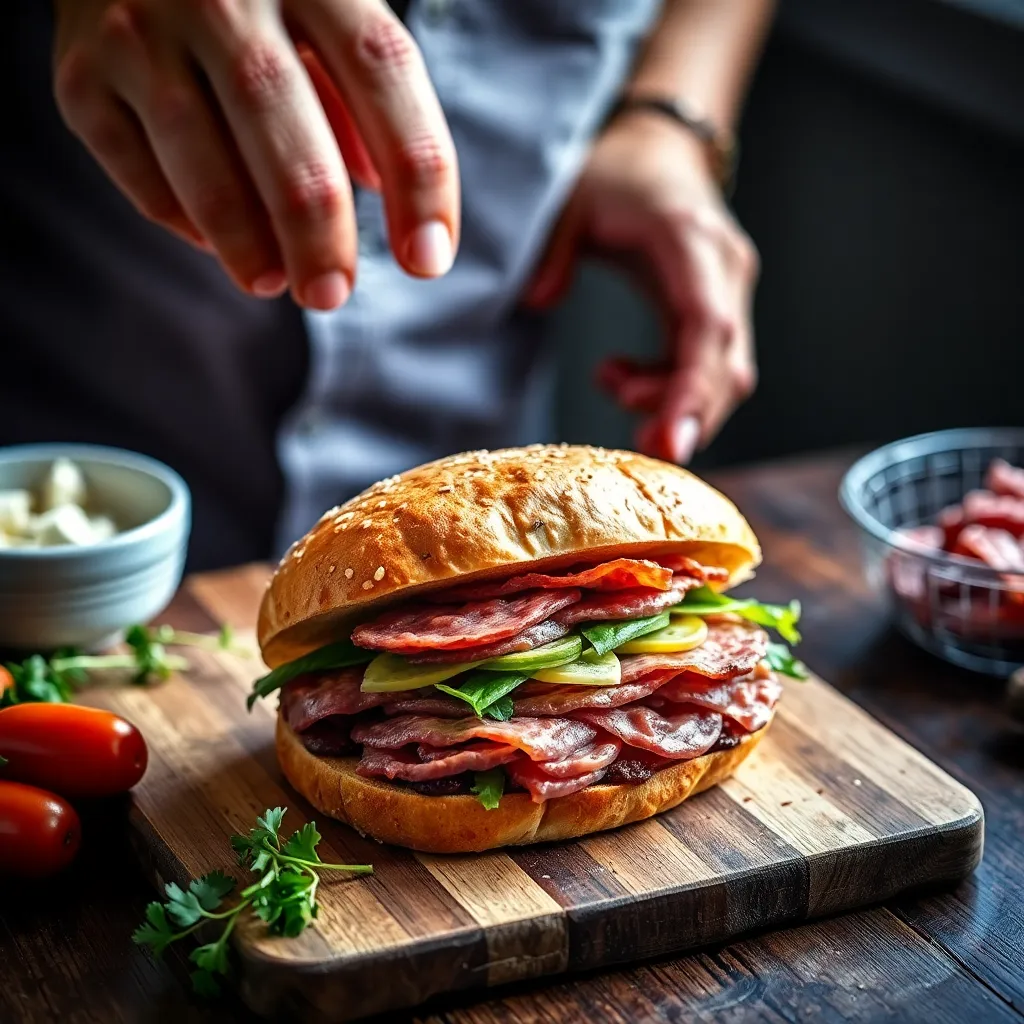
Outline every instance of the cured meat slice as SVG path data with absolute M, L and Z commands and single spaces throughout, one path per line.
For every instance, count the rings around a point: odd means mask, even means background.
M 364 776 L 378 776 L 409 781 L 425 781 L 460 774 L 465 771 L 483 771 L 508 762 L 520 756 L 520 751 L 515 746 L 481 742 L 455 748 L 437 749 L 428 759 L 421 759 L 412 749 L 385 750 L 370 746 L 364 746 L 361 759 L 356 769 L 357 773 Z
M 288 683 L 282 690 L 281 705 L 285 719 L 295 732 L 302 732 L 326 717 L 338 715 L 352 715 L 384 704 L 394 694 L 364 693 L 360 689 L 363 673 L 363 666 L 338 671 L 300 677 Z
M 361 647 L 399 652 L 415 649 L 440 650 L 478 646 L 511 637 L 529 627 L 548 619 L 556 612 L 579 601 L 582 595 L 578 588 L 552 591 L 538 590 L 526 592 L 519 596 L 471 602 L 460 605 L 438 605 L 416 604 L 388 612 L 369 622 L 356 627 L 352 634 L 352 641 Z
M 634 682 L 615 686 L 598 686 L 560 685 L 530 682 L 513 692 L 515 714 L 525 716 L 560 716 L 582 708 L 616 707 L 645 698 L 675 676 L 673 671 L 652 674 Z
M 530 573 L 519 575 L 500 581 L 486 581 L 453 587 L 429 599 L 441 602 L 471 601 L 509 595 L 532 589 L 580 588 L 603 590 L 616 590 L 644 587 L 666 590 L 672 585 L 672 570 L 649 560 L 641 559 L 619 558 L 593 567 L 573 570 L 561 575 Z
M 603 768 L 577 776 L 556 778 L 545 772 L 534 762 L 521 758 L 507 765 L 506 770 L 510 778 L 528 792 L 535 803 L 542 803 L 548 800 L 572 794 L 598 782 L 604 777 L 606 770 Z
M 394 652 L 403 654 L 416 663 L 450 663 L 480 661 L 510 653 L 530 650 L 560 638 L 570 632 L 570 625 L 550 619 L 525 630 L 507 639 L 483 646 L 436 652 L 412 651 Z
M 765 674 L 756 670 L 748 676 L 728 681 L 716 681 L 689 674 L 679 676 L 663 686 L 654 697 L 677 704 L 691 704 L 726 715 L 749 732 L 757 731 L 770 721 L 774 706 L 782 692 L 782 687 L 768 670 Z
M 703 583 L 726 582 L 729 577 L 729 572 L 725 568 L 714 566 L 705 566 L 694 559 L 681 555 L 664 555 L 657 558 L 658 562 L 679 574 L 697 579 Z
M 431 688 L 424 688 L 419 690 L 394 692 L 384 695 L 390 699 L 382 704 L 384 712 L 389 715 L 413 714 L 456 719 L 466 717 L 469 707 L 466 702 Z M 450 684 L 457 685 L 459 680 L 448 680 Z
M 708 636 L 700 647 L 684 652 L 674 653 L 621 655 L 622 683 L 632 682 L 654 672 L 673 670 L 676 674 L 686 671 L 713 678 L 729 678 L 750 672 L 766 655 L 768 638 L 764 630 L 748 624 L 720 619 L 708 620 Z
M 574 712 L 574 717 L 618 737 L 625 745 L 641 748 L 674 760 L 692 759 L 704 753 L 714 745 L 722 730 L 722 715 L 716 712 L 684 706 L 665 714 L 644 705 L 632 705 L 624 707 L 607 709 L 590 709 Z
M 666 591 L 632 590 L 587 596 L 571 606 L 555 614 L 554 621 L 567 626 L 583 622 L 640 618 L 656 614 L 682 601 L 685 590 L 675 587 Z
M 512 745 L 525 752 L 533 761 L 562 760 L 575 751 L 587 746 L 595 739 L 598 731 L 584 722 L 563 718 L 535 718 L 517 717 L 504 722 L 473 717 L 458 720 L 412 715 L 406 715 L 378 723 L 356 725 L 351 732 L 353 740 L 372 746 L 388 749 L 396 749 L 412 744 L 423 744 L 436 747 L 447 747 L 478 739 L 490 740 L 495 743 Z
M 596 771 L 612 763 L 620 753 L 623 744 L 618 738 L 609 736 L 595 741 L 589 745 L 578 750 L 566 758 L 559 760 L 532 762 L 538 770 L 556 778 L 573 778 Z
M 1016 467 L 1002 459 L 995 459 L 989 467 L 985 482 L 988 489 L 996 494 L 1024 498 L 1024 469 Z
M 989 491 L 976 490 L 968 493 L 960 506 L 951 506 L 939 515 L 939 524 L 945 531 L 947 548 L 952 549 L 964 527 L 971 524 L 1005 530 L 1019 540 L 1024 534 L 1024 498 L 1013 496 L 995 494 Z

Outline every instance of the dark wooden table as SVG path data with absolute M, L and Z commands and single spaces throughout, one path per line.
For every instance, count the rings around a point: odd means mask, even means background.
M 988 818 L 985 859 L 973 877 L 953 890 L 909 896 L 873 909 L 748 938 L 723 947 L 621 970 L 496 991 L 484 999 L 452 1001 L 422 1009 L 416 1018 L 426 1024 L 494 1024 L 512 1021 L 558 1022 L 721 1021 L 903 1020 L 941 1023 L 1024 1021 L 1024 736 L 1003 712 L 1001 684 L 946 666 L 893 633 L 861 577 L 856 535 L 836 504 L 836 490 L 849 458 L 838 454 L 724 472 L 713 478 L 747 513 L 766 551 L 755 589 L 766 601 L 800 597 L 805 607 L 803 655 L 813 668 L 978 793 Z M 206 1007 L 189 997 L 184 949 L 155 964 L 128 941 L 152 893 L 136 865 L 124 831 L 122 808 L 103 807 L 86 813 L 88 840 L 82 861 L 65 877 L 42 886 L 0 886 L 0 1022 L 247 1021 L 252 1017 L 229 995 Z M 183 627 L 190 625 L 189 601 L 178 601 L 165 618 Z

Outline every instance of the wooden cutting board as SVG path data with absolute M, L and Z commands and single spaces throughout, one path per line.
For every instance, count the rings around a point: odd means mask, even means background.
M 131 816 L 145 863 L 157 881 L 184 881 L 215 868 L 236 871 L 227 840 L 232 832 L 248 830 L 265 807 L 286 806 L 289 831 L 313 817 L 324 837 L 319 850 L 325 860 L 374 864 L 373 876 L 327 882 L 320 889 L 321 916 L 300 938 L 271 939 L 259 924 L 236 931 L 241 993 L 256 1012 L 295 1015 L 307 1020 L 343 1021 L 420 1002 L 435 994 L 630 961 L 725 940 L 752 929 L 782 925 L 876 902 L 908 888 L 962 878 L 980 862 L 984 814 L 975 796 L 821 680 L 788 684 L 772 730 L 731 780 L 658 818 L 571 842 L 465 856 L 426 855 L 382 846 L 318 815 L 283 781 L 273 750 L 273 701 L 246 712 L 244 699 L 260 663 L 225 654 L 191 653 L 193 671 L 153 688 L 114 686 L 88 690 L 88 700 L 125 715 L 142 729 L 150 745 L 150 768 L 135 792 Z M 180 627 L 209 628 L 226 620 L 244 631 L 253 622 L 266 571 L 254 568 L 191 579 L 166 618 Z

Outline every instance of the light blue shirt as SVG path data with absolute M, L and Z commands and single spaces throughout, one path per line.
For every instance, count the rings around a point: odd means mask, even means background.
M 507 446 L 551 439 L 549 419 L 550 367 L 538 320 L 516 306 L 607 109 L 618 93 L 659 8 L 658 0 L 412 0 L 405 21 L 421 48 L 455 140 L 462 182 L 463 224 L 460 248 L 453 270 L 441 280 L 423 281 L 405 276 L 389 252 L 380 196 L 363 190 L 356 194 L 360 255 L 356 288 L 346 306 L 334 312 L 305 314 L 311 353 L 310 374 L 303 396 L 278 436 L 278 452 L 286 482 L 286 497 L 277 537 L 282 548 L 312 525 L 322 512 L 383 477 L 458 450 Z

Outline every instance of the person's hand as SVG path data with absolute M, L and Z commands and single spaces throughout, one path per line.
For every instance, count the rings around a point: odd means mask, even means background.
M 428 278 L 447 272 L 459 240 L 459 183 L 454 146 L 419 50 L 406 29 L 379 0 L 56 0 L 55 91 L 61 115 L 142 214 L 215 253 L 239 286 L 257 296 L 277 296 L 289 285 L 297 301 L 311 308 L 332 309 L 346 300 L 355 278 L 358 241 L 350 180 L 383 190 L 391 246 L 400 265 L 411 274 Z
M 610 360 L 600 369 L 599 380 L 624 408 L 647 415 L 636 436 L 640 449 L 678 463 L 687 463 L 698 446 L 708 443 L 737 404 L 751 394 L 757 382 L 751 323 L 752 296 L 758 270 L 757 251 L 725 206 L 701 144 L 681 127 L 655 113 L 634 111 L 614 121 L 596 143 L 575 190 L 555 230 L 547 252 L 526 294 L 526 304 L 542 309 L 558 300 L 568 288 L 579 256 L 588 252 L 606 257 L 635 273 L 654 297 L 666 319 L 666 359 L 647 365 L 626 358 Z

